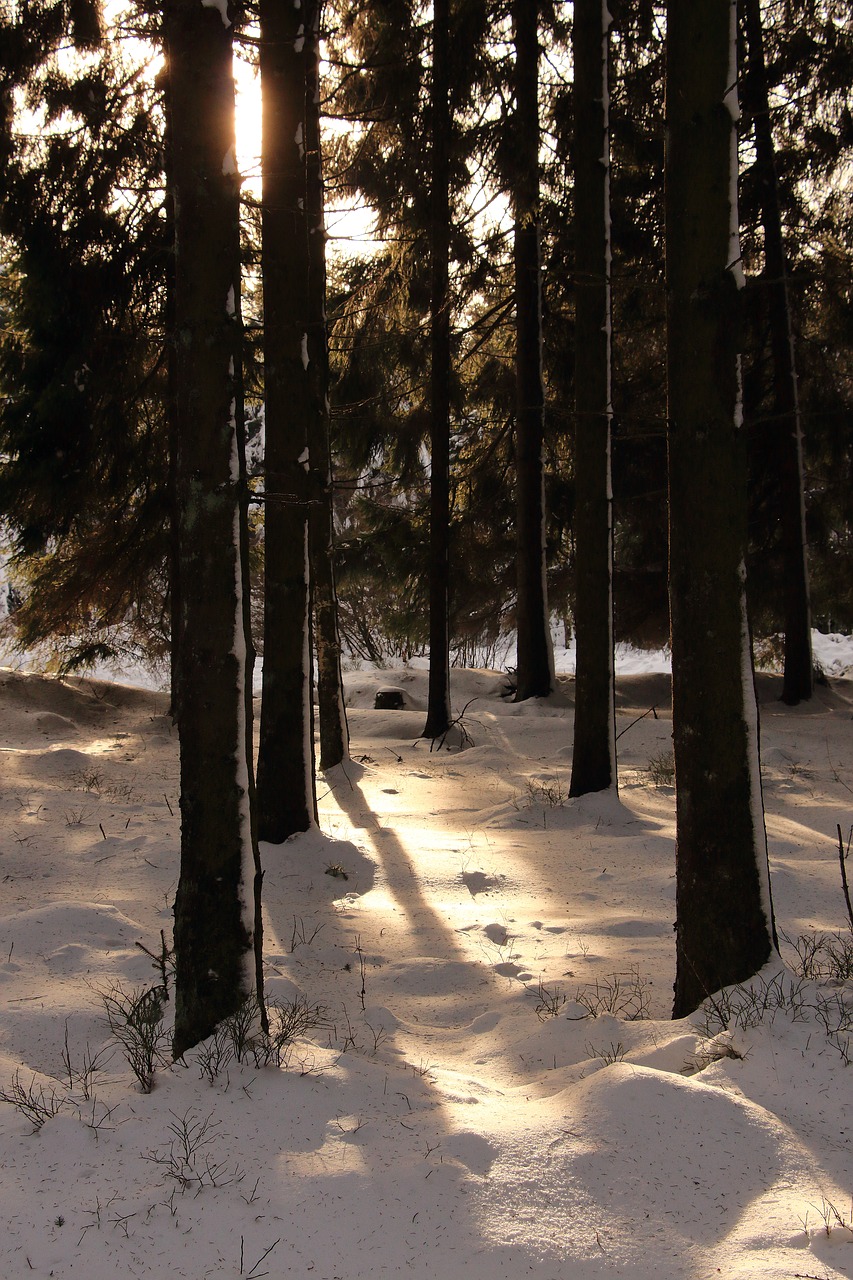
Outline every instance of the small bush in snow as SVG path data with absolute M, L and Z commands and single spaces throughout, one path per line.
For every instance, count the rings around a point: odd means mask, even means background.
M 817 1022 L 822 1026 L 828 1042 L 841 1056 L 845 1065 L 849 1065 L 853 1052 L 851 1037 L 853 1033 L 853 1007 L 843 991 L 826 995 L 804 978 L 783 971 L 767 979 L 759 974 L 748 984 L 726 988 L 709 998 L 697 1012 L 700 1027 L 709 1038 L 713 1038 L 718 1032 L 738 1028 L 745 1030 L 762 1024 L 771 1025 L 779 1013 L 793 1022 Z
M 672 751 L 664 751 L 653 757 L 648 762 L 647 771 L 653 786 L 657 789 L 665 787 L 672 787 L 675 783 L 675 766 L 674 755 Z
M 147 1152 L 145 1159 L 163 1168 L 167 1177 L 174 1179 L 183 1190 L 194 1186 L 199 1191 L 206 1187 L 217 1187 L 239 1182 L 244 1175 L 240 1168 L 214 1158 L 209 1149 L 216 1138 L 219 1124 L 211 1114 L 203 1118 L 190 1109 L 181 1116 L 171 1112 L 173 1118 L 167 1129 L 172 1136 L 167 1147 Z
M 528 784 L 529 805 L 539 804 L 544 807 L 559 808 L 564 808 L 569 797 L 567 790 L 558 778 L 547 780 L 537 780 L 529 779 Z
M 0 1090 L 0 1100 L 13 1106 L 33 1127 L 34 1132 L 39 1130 L 46 1121 L 57 1115 L 66 1102 L 65 1096 L 57 1092 L 54 1086 L 37 1085 L 34 1073 L 30 1085 L 24 1085 L 21 1079 L 20 1071 L 16 1071 L 8 1089 Z
M 537 1001 L 535 1012 L 541 1021 L 558 1016 L 566 1004 L 567 997 L 563 991 L 558 985 L 551 988 L 546 987 L 540 978 L 537 989 Z
M 110 1030 L 119 1042 L 125 1057 L 143 1092 L 150 1092 L 153 1087 L 156 1067 L 167 1059 L 166 1048 L 168 1034 L 164 1022 L 164 1005 L 168 998 L 166 990 L 160 985 L 128 992 L 118 984 L 109 991 L 100 994 Z
M 820 982 L 845 982 L 853 978 L 853 929 L 845 933 L 840 932 L 801 934 L 794 939 L 782 933 L 782 939 L 795 950 L 796 958 L 792 965 L 796 972 L 809 980 Z
M 613 974 L 577 989 L 575 1001 L 587 1010 L 590 1016 L 595 1017 L 607 1014 L 629 1021 L 645 1020 L 649 1015 L 649 1005 L 648 984 L 642 980 L 635 966 L 627 971 Z
M 626 1051 L 622 1042 L 615 1043 L 611 1042 L 608 1046 L 600 1048 L 596 1048 L 590 1044 L 585 1044 L 585 1049 L 590 1059 L 601 1059 L 604 1065 L 611 1065 L 623 1061 L 625 1056 Z
M 304 996 L 298 995 L 289 1001 L 271 1001 L 267 1003 L 265 1020 L 259 1003 L 255 997 L 248 998 L 235 1013 L 222 1021 L 211 1036 L 193 1052 L 202 1073 L 212 1084 L 233 1060 L 241 1064 L 248 1062 L 258 1068 L 287 1066 L 287 1051 L 294 1041 L 306 1037 L 312 1031 L 329 1026 L 326 1010 L 322 1006 L 310 1004 Z

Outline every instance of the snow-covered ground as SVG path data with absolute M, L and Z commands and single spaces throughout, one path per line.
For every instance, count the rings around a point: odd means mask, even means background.
M 169 677 L 168 665 L 165 661 L 148 665 L 119 657 L 116 661 L 97 664 L 87 673 L 95 678 L 126 683 L 159 691 L 167 690 Z M 815 662 L 827 677 L 841 678 L 853 674 L 853 636 L 823 633 L 812 630 L 812 645 Z M 615 650 L 615 669 L 620 676 L 669 672 L 672 663 L 669 648 L 638 648 L 634 645 L 619 643 Z M 15 651 L 14 632 L 8 625 L 3 630 L 3 584 L 0 576 L 0 667 L 8 666 L 16 670 L 45 671 L 53 666 L 49 649 L 25 653 Z M 575 640 L 564 643 L 562 627 L 555 626 L 551 629 L 556 671 L 559 675 L 574 675 L 576 662 Z M 516 657 L 514 636 L 509 635 L 500 654 L 501 669 L 514 669 Z M 397 669 L 428 670 L 428 658 L 420 658 L 408 663 L 398 662 Z M 262 658 L 257 658 L 254 672 L 255 691 L 259 694 L 261 686 Z M 372 669 L 372 663 L 350 659 L 345 663 L 350 670 Z
M 0 1107 L 1 1277 L 116 1278 L 297 1277 L 301 1280 L 410 1276 L 425 1280 L 582 1280 L 599 1275 L 780 1280 L 853 1276 L 853 1029 L 852 983 L 804 982 L 790 970 L 768 970 L 739 1009 L 669 1021 L 674 964 L 674 791 L 660 781 L 670 745 L 668 678 L 655 669 L 625 672 L 618 681 L 620 793 L 569 801 L 572 682 L 565 677 L 550 703 L 505 704 L 500 672 L 453 672 L 454 706 L 468 705 L 461 731 L 440 751 L 422 741 L 427 673 L 423 669 L 348 674 L 353 763 L 320 781 L 321 830 L 264 851 L 267 995 L 285 1008 L 315 1010 L 305 1035 L 286 1048 L 282 1068 L 229 1061 L 227 1044 L 157 1068 L 154 1091 L 142 1093 L 104 1019 L 104 1002 L 156 982 L 161 929 L 168 940 L 178 868 L 177 743 L 161 692 L 0 671 L 0 877 L 0 1092 L 35 1103 L 37 1128 L 13 1104 Z M 853 684 L 840 678 L 793 711 L 778 702 L 779 677 L 759 676 L 767 817 L 777 924 L 789 936 L 846 929 L 835 832 L 853 823 Z M 404 691 L 405 710 L 373 711 L 376 689 L 390 683 Z

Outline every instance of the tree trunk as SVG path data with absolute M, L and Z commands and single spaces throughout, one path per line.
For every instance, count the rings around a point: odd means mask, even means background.
M 813 666 L 804 492 L 802 424 L 799 405 L 786 257 L 783 240 L 774 144 L 771 125 L 762 28 L 760 0 L 743 0 L 748 56 L 747 85 L 753 117 L 756 172 L 759 178 L 764 238 L 764 286 L 767 291 L 772 355 L 774 371 L 774 411 L 778 432 L 778 483 L 785 591 L 785 645 L 782 701 L 793 706 L 813 695 Z
M 329 362 L 325 305 L 326 291 L 326 243 L 320 121 L 320 0 L 303 0 L 306 41 L 306 133 L 308 246 L 309 258 L 309 306 L 308 349 L 312 407 L 309 446 L 315 495 L 309 518 L 315 644 L 317 668 L 320 769 L 326 771 L 348 758 L 348 732 L 343 689 L 334 564 L 334 522 L 329 409 Z
M 609 172 L 610 168 L 608 47 L 609 13 L 603 0 L 575 0 L 573 21 L 576 310 L 575 339 L 575 468 L 576 663 L 574 737 L 570 795 L 575 796 L 607 788 L 616 783 L 614 660 L 612 587 L 611 400 L 611 337 Z
M 260 63 L 263 109 L 262 179 L 262 274 L 264 301 L 265 521 L 264 656 L 258 766 L 259 839 L 279 844 L 296 832 L 307 830 L 316 818 L 310 656 L 310 611 L 308 557 L 308 514 L 309 506 L 308 431 L 313 409 L 308 341 L 309 309 L 305 101 L 306 67 L 305 35 L 302 10 L 273 0 L 262 0 L 260 7 Z
M 449 179 L 451 115 L 449 97 L 449 0 L 435 0 L 433 11 L 433 47 L 431 101 L 432 127 L 430 267 L 431 271 L 430 336 L 430 447 L 431 451 L 429 547 L 429 641 L 430 657 L 427 718 L 422 737 L 436 738 L 446 732 L 451 721 L 449 669 L 449 534 L 450 512 L 450 379 L 451 375 L 449 269 L 450 196 Z
M 175 310 L 175 214 L 172 166 L 171 108 L 169 100 L 169 85 L 167 80 L 164 90 L 164 129 L 163 138 L 165 194 L 164 207 L 168 250 L 164 267 L 165 291 L 165 326 L 169 340 L 166 347 L 166 370 L 167 402 L 165 413 L 168 456 L 168 499 L 170 523 L 168 557 L 168 573 L 170 616 L 170 715 L 177 724 L 179 693 L 178 637 L 181 616 L 180 577 L 179 513 L 177 487 L 177 459 L 178 437 L 177 411 L 176 348 L 172 335 L 176 335 Z
M 517 701 L 551 694 L 555 681 L 546 587 L 543 446 L 544 395 L 542 365 L 541 275 L 539 229 L 538 0 L 513 0 L 516 86 L 515 132 L 516 168 L 513 193 L 515 226 L 514 243 L 516 311 L 516 414 L 515 447 L 517 486 Z
M 666 204 L 670 570 L 673 683 L 673 730 L 677 793 L 677 894 L 675 1016 L 686 1016 L 719 987 L 748 979 L 769 959 L 774 941 L 758 753 L 758 721 L 745 602 L 746 512 L 746 443 L 743 431 L 737 325 L 742 276 L 737 230 L 736 19 L 735 0 L 670 0 L 667 9 L 667 119 Z
M 247 470 L 243 367 L 241 362 L 235 362 L 235 393 L 237 460 L 239 479 L 239 502 L 241 579 L 245 586 L 241 593 L 242 620 L 245 654 L 243 685 L 248 768 L 247 779 L 252 844 L 255 858 L 254 890 L 255 988 L 259 1006 L 261 1024 L 264 1030 L 269 1031 L 268 1013 L 264 1001 L 262 892 L 263 878 L 258 842 L 258 815 L 257 792 L 254 764 L 254 669 L 257 656 L 252 631 L 252 603 L 249 543 L 249 504 L 250 495 Z M 235 289 L 235 312 L 242 336 L 243 330 L 241 296 Z
M 181 869 L 175 904 L 176 993 L 174 1051 L 176 1057 L 205 1037 L 254 990 L 258 968 L 253 962 L 256 912 L 253 889 L 260 872 L 251 814 L 251 736 L 246 714 L 246 655 L 244 600 L 249 587 L 243 576 L 244 502 L 241 492 L 239 366 L 239 180 L 234 159 L 234 95 L 230 20 L 196 0 L 170 0 L 163 12 L 169 75 L 172 191 L 175 215 L 175 469 L 181 614 L 176 635 L 181 786 Z

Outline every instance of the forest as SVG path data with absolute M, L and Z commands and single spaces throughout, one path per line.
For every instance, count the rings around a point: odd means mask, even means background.
M 8 0 L 0 15 L 0 501 L 4 595 L 0 681 L 0 1102 L 0 1155 L 6 1191 L 3 1275 L 375 1277 L 704 1280 L 711 1274 L 833 1280 L 851 1275 L 850 1140 L 844 1102 L 853 1047 L 853 913 L 849 883 L 853 520 L 853 17 L 849 0 L 325 0 Z M 96 677 L 140 661 L 161 674 L 166 693 Z
M 111 654 L 168 657 L 181 756 L 181 872 L 175 904 L 176 1058 L 251 997 L 264 1015 L 260 842 L 276 845 L 317 822 L 313 683 L 322 772 L 349 758 L 341 660 L 430 659 L 424 739 L 439 744 L 457 723 L 449 698 L 452 666 L 491 666 L 506 635 L 518 642 L 506 695 L 518 703 L 555 695 L 552 621 L 577 639 L 571 797 L 616 787 L 614 641 L 671 643 L 677 823 L 677 1017 L 760 969 L 776 947 L 761 796 L 753 652 L 780 663 L 787 706 L 814 698 L 813 622 L 825 632 L 851 629 L 851 36 L 849 6 L 839 0 L 552 3 L 436 0 L 431 10 L 404 0 L 350 6 L 182 0 L 101 9 L 93 0 L 15 0 L 2 17 L 3 188 L 0 200 L 0 498 L 10 569 L 8 625 L 21 649 L 47 643 L 65 674 Z M 258 78 L 262 105 L 258 172 L 238 171 L 234 58 Z M 362 211 L 353 247 L 326 232 L 348 207 Z M 252 743 L 254 653 L 263 654 L 257 761 Z

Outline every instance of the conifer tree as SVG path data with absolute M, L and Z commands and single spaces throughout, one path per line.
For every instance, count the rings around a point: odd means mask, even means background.
M 343 688 L 334 552 L 334 517 L 330 434 L 329 363 L 326 303 L 326 233 L 324 211 L 324 182 L 321 134 L 321 93 L 320 0 L 303 0 L 306 37 L 306 200 L 309 281 L 308 351 L 311 392 L 311 414 L 309 430 L 309 452 L 314 483 L 314 499 L 309 516 L 315 652 L 317 672 L 320 767 L 324 771 L 338 765 L 348 756 L 349 742 Z
M 429 387 L 430 443 L 429 594 L 429 683 L 427 719 L 422 735 L 435 739 L 447 732 L 451 718 L 449 667 L 450 513 L 450 400 L 451 330 L 449 278 L 450 226 L 450 146 L 451 122 L 449 74 L 450 48 L 450 0 L 434 0 L 432 31 L 430 166 L 430 375 Z
M 457 455 L 467 444 L 467 414 L 459 393 L 459 359 L 465 337 L 457 322 L 470 278 L 489 269 L 487 252 L 473 250 L 473 221 L 464 203 L 473 143 L 466 135 L 472 90 L 489 24 L 484 5 L 466 0 L 449 6 L 447 53 L 439 57 L 436 80 L 446 82 L 449 137 L 439 131 L 433 156 L 430 40 L 434 23 L 407 0 L 391 4 L 346 6 L 331 49 L 332 89 L 327 98 L 332 114 L 349 122 L 350 132 L 336 136 L 329 168 L 330 180 L 366 200 L 376 212 L 375 232 L 384 247 L 367 262 L 348 265 L 338 307 L 331 310 L 336 379 L 333 410 L 337 449 L 358 491 L 347 517 L 351 528 L 341 546 L 343 607 L 349 636 L 376 656 L 386 647 L 410 654 L 432 648 L 438 720 L 447 720 L 448 638 L 468 604 L 464 566 L 454 554 L 448 585 L 443 516 L 435 521 L 437 575 L 430 570 L 429 523 L 430 490 L 450 515 L 450 544 L 459 530 Z M 446 246 L 434 254 L 432 213 L 444 203 L 432 200 L 434 157 L 447 172 L 449 211 L 437 219 Z M 447 305 L 434 304 L 433 263 L 445 262 Z M 451 436 L 430 458 L 429 434 L 448 412 Z M 437 583 L 437 638 L 429 642 L 429 577 Z M 381 579 L 366 600 L 359 586 L 375 563 Z M 366 609 L 378 619 L 379 641 L 367 635 Z M 450 443 L 449 486 L 440 473 Z M 443 20 L 439 11 L 436 38 L 441 45 Z M 476 590 L 485 591 L 482 573 L 475 574 Z M 432 409 L 434 366 L 437 415 Z M 405 582 L 397 589 L 398 565 Z
M 169 86 L 171 176 L 175 215 L 176 473 L 181 614 L 177 637 L 177 714 L 181 763 L 181 869 L 175 904 L 176 1005 L 173 1049 L 177 1058 L 260 989 L 260 914 L 256 907 L 260 876 L 251 799 L 251 730 L 247 720 L 250 644 L 245 627 L 245 480 L 242 438 L 239 227 L 239 179 L 235 158 L 232 8 L 205 5 L 199 0 L 168 0 L 163 15 Z
M 279 844 L 296 832 L 306 830 L 316 818 L 310 632 L 309 564 L 309 431 L 313 409 L 309 337 L 310 297 L 308 256 L 306 75 L 308 47 L 304 10 L 273 0 L 260 0 L 260 65 L 263 108 L 261 254 L 264 308 L 265 497 L 264 656 L 258 763 L 259 838 Z
M 686 1016 L 719 987 L 748 979 L 768 960 L 775 941 L 770 894 L 758 751 L 758 725 L 745 597 L 746 521 L 746 445 L 742 414 L 737 322 L 742 274 L 738 239 L 736 118 L 737 114 L 736 0 L 670 0 L 667 9 L 667 99 L 666 222 L 670 564 L 673 690 L 673 732 L 677 795 L 677 894 L 675 1016 Z
M 168 586 L 166 575 L 166 447 L 162 426 L 166 359 L 162 335 L 167 251 L 163 205 L 160 138 L 154 115 L 157 94 L 120 43 L 100 39 L 96 13 L 86 5 L 44 4 L 5 11 L 0 21 L 0 95 L 9 106 L 0 135 L 4 174 L 0 218 L 6 268 L 0 278 L 7 318 L 0 337 L 0 440 L 0 502 L 13 542 L 13 564 L 24 591 L 14 623 L 22 648 L 52 640 L 64 667 L 84 664 L 124 649 L 164 653 L 169 643 Z M 39 114 L 40 129 L 24 124 L 15 108 L 23 90 Z M 66 29 L 80 49 L 79 63 L 56 60 Z
M 813 692 L 813 666 L 805 514 L 802 423 L 794 349 L 788 266 L 784 247 L 775 148 L 772 132 L 760 0 L 742 0 L 747 46 L 746 94 L 752 118 L 756 168 L 764 236 L 764 282 L 766 290 L 774 377 L 773 413 L 778 440 L 777 486 L 783 553 L 785 640 L 782 700 L 792 706 L 810 698 Z
M 512 10 L 515 51 L 515 97 L 514 130 L 515 168 L 513 188 L 516 325 L 516 405 L 515 444 L 517 499 L 517 700 L 551 694 L 555 681 L 547 596 L 545 556 L 545 503 L 543 462 L 544 394 L 542 375 L 542 314 L 539 227 L 539 53 L 538 0 L 514 0 Z
M 611 417 L 611 344 L 609 158 L 608 6 L 600 0 L 575 0 L 573 24 L 575 203 L 576 318 L 575 329 L 575 562 L 576 584 L 575 602 L 576 664 L 574 736 L 570 794 L 577 796 L 616 784 L 612 562 Z

